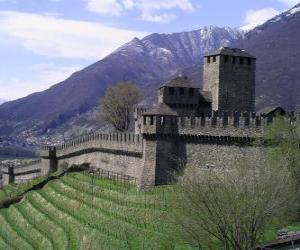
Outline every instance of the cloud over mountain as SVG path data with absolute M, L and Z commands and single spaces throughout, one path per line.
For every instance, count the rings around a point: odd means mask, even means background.
M 12 11 L 0 11 L 0 33 L 12 40 L 17 44 L 39 55 L 43 55 L 49 57 L 72 58 L 94 60 L 102 58 L 112 52 L 115 48 L 120 46 L 134 37 L 144 37 L 146 33 L 137 31 L 117 28 L 99 23 L 60 18 L 52 15 L 40 14 L 35 14 Z
M 120 16 L 124 12 L 130 10 L 138 10 L 140 13 L 140 19 L 144 21 L 154 22 L 161 23 L 167 23 L 171 21 L 177 17 L 171 10 L 175 10 L 175 9 L 186 12 L 192 12 L 195 8 L 190 0 L 163 0 L 165 1 L 157 0 L 86 0 L 86 8 L 90 11 L 103 15 L 107 15 Z

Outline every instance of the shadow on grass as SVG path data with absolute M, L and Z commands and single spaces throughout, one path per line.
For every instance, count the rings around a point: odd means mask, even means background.
M 77 172 L 87 171 L 87 166 L 83 165 L 84 166 L 74 166 L 65 170 L 59 173 L 56 172 L 56 173 L 51 174 L 45 179 L 29 188 L 20 194 L 12 197 L 6 198 L 0 201 L 0 209 L 5 208 L 9 208 L 10 206 L 20 202 L 27 193 L 31 191 L 34 191 L 42 189 L 47 183 L 53 180 L 59 179 L 68 173 Z

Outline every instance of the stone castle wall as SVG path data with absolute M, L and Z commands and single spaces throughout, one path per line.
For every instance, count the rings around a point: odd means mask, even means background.
M 218 55 L 205 57 L 204 64 L 204 73 L 203 77 L 204 83 L 203 90 L 211 92 L 212 98 L 212 109 L 222 111 L 222 110 L 249 111 L 254 111 L 255 107 L 255 82 L 256 60 L 253 58 L 219 55 Z
M 215 116 L 191 117 L 181 117 L 177 118 L 178 130 L 179 134 L 205 135 L 216 136 L 246 137 L 258 137 L 262 136 L 268 123 L 270 122 L 270 118 L 263 118 L 254 114 L 256 113 L 244 113 L 243 115 L 235 114 L 237 115 Z
M 245 113 L 240 116 L 236 114 L 231 115 L 195 117 L 154 116 L 152 120 L 151 115 L 143 116 L 142 135 L 128 134 L 93 134 L 82 136 L 55 147 L 43 147 L 40 152 L 41 160 L 33 164 L 4 170 L 4 180 L 6 184 L 14 182 L 19 183 L 41 175 L 46 175 L 54 171 L 67 167 L 86 165 L 94 169 L 100 169 L 131 177 L 137 180 L 137 184 L 141 190 L 146 190 L 155 185 L 167 183 L 171 181 L 178 170 L 185 166 L 190 166 L 202 168 L 213 167 L 230 167 L 241 159 L 254 164 L 261 161 L 266 156 L 267 148 L 263 145 L 259 146 L 252 143 L 258 138 L 263 137 L 266 126 L 271 120 L 258 117 L 253 114 Z
M 220 62 L 220 56 L 217 56 L 215 60 L 217 61 L 215 62 L 208 63 L 206 58 L 204 58 L 204 63 L 203 68 L 204 66 L 203 77 L 203 91 L 206 91 L 211 93 L 212 97 L 212 110 L 218 110 L 219 104 L 219 88 L 220 72 L 219 68 Z
M 142 144 L 143 142 L 140 135 L 130 134 L 97 134 L 92 134 L 83 136 L 56 147 L 56 168 L 59 169 L 66 164 L 70 167 L 76 165 L 82 165 L 86 164 L 95 169 L 100 169 L 114 172 L 125 175 L 131 176 L 138 179 L 141 171 L 139 167 L 142 166 L 143 148 Z M 51 157 L 48 158 L 51 147 L 43 147 L 40 154 L 46 164 L 50 164 Z
M 41 160 L 37 160 L 27 164 L 13 167 L 11 166 L 3 166 L 2 168 L 2 172 L 3 180 L 2 182 L 3 186 L 7 185 L 11 183 L 17 183 L 15 184 L 25 183 L 31 180 L 40 176 L 42 176 L 42 169 Z
M 234 65 L 232 62 L 232 57 L 229 58 L 227 63 L 223 62 L 220 67 L 220 71 L 219 104 L 219 110 L 225 110 L 248 111 L 255 111 L 255 76 L 256 64 L 255 59 L 251 58 L 241 58 L 236 57 L 236 62 Z M 238 61 L 241 59 L 243 59 L 243 65 Z M 222 56 L 220 60 L 224 60 L 224 56 Z M 250 65 L 248 64 L 248 60 L 250 60 Z

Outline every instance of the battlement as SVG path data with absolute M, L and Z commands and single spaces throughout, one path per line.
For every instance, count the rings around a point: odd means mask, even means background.
M 180 134 L 195 134 L 208 135 L 231 136 L 238 136 L 255 137 L 259 136 L 263 134 L 266 126 L 271 120 L 267 118 L 263 118 L 252 113 L 242 114 L 244 115 L 236 114 L 228 114 L 221 116 L 214 116 L 192 117 L 178 117 L 178 130 Z
M 134 118 L 137 119 L 144 113 L 148 111 L 149 110 L 143 107 L 138 107 L 137 109 L 136 107 L 134 114 Z
M 129 133 L 111 133 L 107 134 L 97 133 L 91 133 L 93 134 L 84 135 L 66 142 L 66 143 L 56 146 L 55 145 L 56 157 L 63 157 L 70 154 L 84 150 L 93 149 L 100 149 L 105 150 L 130 152 L 141 153 L 142 151 L 142 140 L 141 136 Z M 43 146 L 40 151 L 41 157 L 48 157 L 53 147 Z
M 264 117 L 255 113 L 247 112 L 242 112 L 220 113 L 214 112 L 211 114 L 204 114 L 200 117 L 165 117 L 162 115 L 144 115 L 143 130 L 142 130 L 144 134 L 151 134 L 160 133 L 169 134 L 166 131 L 172 134 L 208 135 L 215 136 L 252 137 L 261 137 L 265 131 L 265 128 L 276 118 L 272 117 Z M 296 118 L 297 114 L 291 113 L 285 117 L 291 121 Z M 159 122 L 156 122 L 157 118 Z M 172 129 L 168 128 L 172 126 Z

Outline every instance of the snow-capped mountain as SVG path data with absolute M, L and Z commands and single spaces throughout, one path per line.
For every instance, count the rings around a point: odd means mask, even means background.
M 300 38 L 300 3 L 291 9 L 273 18 L 245 34 L 243 39 L 236 40 L 230 45 L 235 47 L 244 48 L 257 57 L 256 103 L 256 107 L 259 109 L 269 105 L 280 105 L 288 111 L 292 111 L 300 106 L 300 48 L 299 44 Z M 191 77 L 200 84 L 202 83 L 202 65 L 195 65 L 190 67 L 185 68 L 182 72 Z
M 158 62 L 166 65 L 175 64 L 182 66 L 201 62 L 203 54 L 204 54 L 217 48 L 220 46 L 225 46 L 230 44 L 234 41 L 242 38 L 244 33 L 238 29 L 227 28 L 221 28 L 214 26 L 207 26 L 202 29 L 188 32 L 169 34 L 152 34 L 140 40 L 136 38 L 123 46 L 114 52 L 113 55 L 130 56 L 139 56 L 148 57 Z
M 300 30 L 300 3 L 294 7 L 270 20 L 246 34 L 245 38 L 234 45 L 247 49 L 253 54 L 257 56 L 257 106 L 262 107 L 271 104 L 279 104 L 288 110 L 295 110 L 300 104 Z
M 287 11 L 284 12 L 267 21 L 267 22 L 260 26 L 256 28 L 256 32 L 259 32 L 259 30 L 263 30 L 267 25 L 270 25 L 276 23 L 285 22 L 292 18 L 293 18 L 297 15 L 300 15 L 300 4 L 297 5 Z
M 0 105 L 5 102 L 6 102 L 6 99 L 2 98 L 0 98 Z
M 154 92 L 155 86 L 175 73 L 178 69 L 201 63 L 202 58 L 204 54 L 221 46 L 227 45 L 238 39 L 242 38 L 243 34 L 236 29 L 209 26 L 196 31 L 168 34 L 153 34 L 141 39 L 136 38 L 126 44 L 102 60 L 78 72 L 74 73 L 71 77 L 43 92 L 33 94 L 27 97 L 12 102 L 6 103 L 0 106 L 0 134 L 10 131 L 14 131 L 16 124 L 21 130 L 34 126 L 42 132 L 46 130 L 50 127 L 55 127 L 67 121 L 71 118 L 79 114 L 84 113 L 94 107 L 109 85 L 117 82 L 130 80 L 139 85 L 143 85 L 143 89 L 148 92 L 146 96 L 154 96 Z
M 50 128 L 55 128 L 70 121 L 75 122 L 96 105 L 108 86 L 117 82 L 130 80 L 140 86 L 145 94 L 145 100 L 153 100 L 156 88 L 166 79 L 181 72 L 191 76 L 201 87 L 202 81 L 202 65 L 203 55 L 220 47 L 228 45 L 245 49 L 257 57 L 257 108 L 272 104 L 279 104 L 290 111 L 300 104 L 300 48 L 299 44 L 300 38 L 300 4 L 270 20 L 246 34 L 237 29 L 208 26 L 196 31 L 168 34 L 153 34 L 141 39 L 136 38 L 121 47 L 105 58 L 74 74 L 64 81 L 43 92 L 33 94 L 27 97 L 11 102 L 5 103 L 0 106 L 0 134 L 21 132 L 30 127 L 42 133 Z

